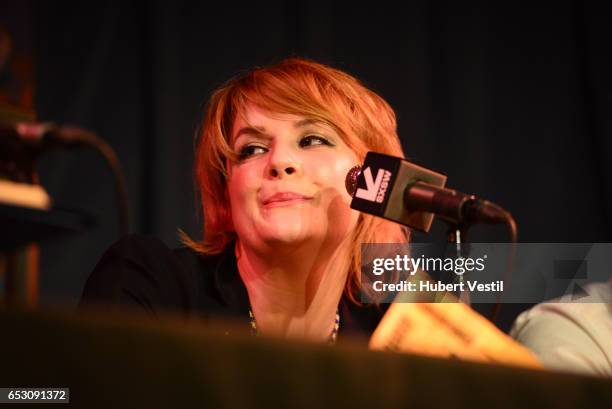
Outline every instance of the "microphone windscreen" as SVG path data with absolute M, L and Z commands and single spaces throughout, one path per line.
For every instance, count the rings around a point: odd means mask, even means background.
M 349 195 L 353 196 L 357 186 L 357 180 L 361 172 L 361 166 L 359 165 L 355 165 L 357 166 L 352 167 L 348 172 L 345 179 L 345 186 Z

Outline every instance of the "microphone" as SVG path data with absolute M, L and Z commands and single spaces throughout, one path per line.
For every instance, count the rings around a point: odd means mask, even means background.
M 35 151 L 39 151 L 62 146 L 65 147 L 72 147 L 88 145 L 99 143 L 97 137 L 93 133 L 82 128 L 71 126 L 58 126 L 50 122 L 44 123 L 36 123 L 20 122 L 11 127 L 0 128 L 0 146 L 13 149 L 29 149 Z
M 475 196 L 445 188 L 446 176 L 414 164 L 400 158 L 369 151 L 362 167 L 356 166 L 349 171 L 345 180 L 347 190 L 353 197 L 350 208 L 366 213 L 385 218 L 424 232 L 428 232 L 435 215 L 454 225 L 467 225 L 475 223 L 506 223 L 511 216 L 508 212 L 492 202 L 480 199 Z
M 52 123 L 20 122 L 11 127 L 0 128 L 0 172 L 5 167 L 16 173 L 15 169 L 24 164 L 29 168 L 33 166 L 36 158 L 43 152 L 56 148 L 78 148 L 85 147 L 93 149 L 102 157 L 111 170 L 115 184 L 115 191 L 121 232 L 126 235 L 129 231 L 129 219 L 127 185 L 118 157 L 111 145 L 91 131 L 75 126 L 65 125 L 59 126 Z

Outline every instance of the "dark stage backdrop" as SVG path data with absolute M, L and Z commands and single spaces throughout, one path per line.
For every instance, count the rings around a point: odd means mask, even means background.
M 193 136 L 203 104 L 214 87 L 242 70 L 293 55 L 312 58 L 350 72 L 389 101 L 397 112 L 399 131 L 407 157 L 417 163 L 449 175 L 448 186 L 496 201 L 516 215 L 521 242 L 581 242 L 611 241 L 612 183 L 609 164 L 612 157 L 612 89 L 609 45 L 612 29 L 603 9 L 563 0 L 550 8 L 516 3 L 472 5 L 454 2 L 412 1 L 400 8 L 379 2 L 365 4 L 294 0 L 244 3 L 224 2 L 212 7 L 209 2 L 182 1 L 61 3 L 40 1 L 33 4 L 37 79 L 36 104 L 40 119 L 81 125 L 98 133 L 116 148 L 128 180 L 131 203 L 132 230 L 162 238 L 168 245 L 177 246 L 177 227 L 198 237 L 201 228 L 195 213 L 191 176 Z M 98 226 L 89 232 L 42 245 L 42 303 L 62 301 L 74 306 L 90 270 L 118 234 L 110 172 L 96 155 L 87 151 L 47 153 L 40 165 L 41 178 L 57 204 L 88 211 L 98 219 Z M 475 230 L 472 239 L 504 239 L 504 229 L 481 227 Z M 445 241 L 444 226 L 438 223 L 429 236 L 418 236 L 419 240 Z

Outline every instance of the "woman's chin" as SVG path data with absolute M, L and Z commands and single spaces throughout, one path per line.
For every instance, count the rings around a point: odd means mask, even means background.
M 269 246 L 295 245 L 297 246 L 310 240 L 316 240 L 316 236 L 304 232 L 293 228 L 290 227 L 286 228 L 277 228 L 266 231 L 262 231 L 260 232 L 262 240 Z
M 293 223 L 290 222 L 282 224 L 269 224 L 259 227 L 257 234 L 260 239 L 266 246 L 273 247 L 277 247 L 294 246 L 298 247 L 305 244 L 315 244 L 324 242 L 326 239 L 326 234 L 322 226 L 313 226 L 309 223 L 305 225 L 294 220 Z

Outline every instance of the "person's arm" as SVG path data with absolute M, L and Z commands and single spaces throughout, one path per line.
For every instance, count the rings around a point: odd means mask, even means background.
M 511 336 L 535 353 L 545 366 L 552 369 L 598 375 L 612 376 L 612 313 L 607 305 L 603 303 L 545 303 L 521 314 L 517 319 L 511 331 Z

